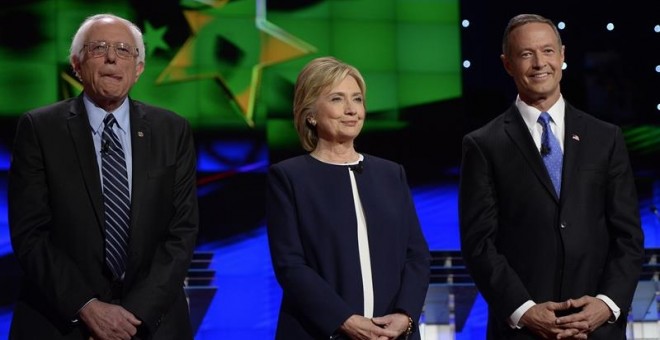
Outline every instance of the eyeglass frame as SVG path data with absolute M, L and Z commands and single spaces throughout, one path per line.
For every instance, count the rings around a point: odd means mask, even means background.
M 122 59 L 128 59 L 132 57 L 134 58 L 139 56 L 139 48 L 127 43 L 121 42 L 110 43 L 106 41 L 101 40 L 99 41 L 91 41 L 83 43 L 83 49 L 86 50 L 89 55 L 95 58 L 102 57 L 106 56 L 111 46 L 113 48 L 116 56 Z M 129 54 L 125 55 L 117 51 L 121 47 L 125 48 Z M 103 53 L 97 52 L 92 50 L 93 47 L 103 47 Z

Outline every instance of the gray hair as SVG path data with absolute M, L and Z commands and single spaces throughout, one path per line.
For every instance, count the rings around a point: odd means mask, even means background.
M 562 42 L 560 34 L 557 28 L 551 20 L 539 15 L 535 14 L 520 14 L 513 17 L 509 22 L 506 28 L 503 36 L 502 47 L 502 52 L 506 57 L 509 52 L 509 37 L 512 31 L 516 28 L 529 23 L 543 23 L 549 25 L 553 30 L 557 38 L 559 46 L 562 46 Z
M 88 17 L 79 27 L 72 40 L 69 59 L 72 60 L 76 56 L 80 61 L 84 53 L 83 49 L 88 30 L 96 22 L 106 19 L 113 19 L 122 23 L 128 27 L 134 38 L 138 54 L 136 61 L 144 64 L 145 60 L 145 47 L 142 33 L 138 26 L 128 20 L 112 14 L 104 13 L 106 14 L 99 14 Z

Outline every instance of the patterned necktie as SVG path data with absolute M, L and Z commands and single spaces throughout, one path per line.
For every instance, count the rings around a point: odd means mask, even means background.
M 130 202 L 126 164 L 123 150 L 117 136 L 111 128 L 117 122 L 113 114 L 108 114 L 104 120 L 105 125 L 102 137 L 102 163 L 103 191 L 105 214 L 105 257 L 106 263 L 112 272 L 115 278 L 120 278 L 125 270 L 127 254 Z
M 541 154 L 545 165 L 549 174 L 558 197 L 560 196 L 562 174 L 563 154 L 558 140 L 550 128 L 549 123 L 551 119 L 547 112 L 542 112 L 537 121 L 542 125 L 543 129 L 541 140 Z

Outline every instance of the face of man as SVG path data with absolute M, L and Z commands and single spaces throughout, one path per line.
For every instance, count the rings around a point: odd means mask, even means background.
M 95 23 L 88 29 L 85 44 L 94 43 L 97 50 L 99 44 L 105 44 L 107 48 L 107 53 L 95 53 L 89 52 L 88 44 L 84 47 L 81 59 L 73 57 L 73 68 L 82 80 L 85 93 L 99 106 L 110 112 L 117 108 L 127 96 L 129 91 L 138 79 L 144 68 L 143 63 L 138 63 L 135 55 L 118 55 L 118 49 L 128 47 L 134 52 L 136 43 L 130 30 L 126 25 L 114 19 L 104 19 Z M 121 43 L 125 45 L 117 45 Z
M 513 78 L 518 90 L 521 99 L 530 106 L 542 106 L 544 110 L 548 108 L 560 98 L 560 81 L 562 77 L 562 67 L 564 60 L 564 46 L 560 46 L 558 39 L 553 30 L 547 23 L 528 23 L 514 29 L 509 36 L 509 49 L 506 54 L 501 56 L 505 69 Z
M 315 107 L 315 118 L 318 123 L 316 128 L 318 135 L 320 141 L 336 144 L 349 142 L 350 144 L 358 136 L 364 123 L 365 113 L 364 101 L 362 92 L 356 80 L 351 76 L 346 76 L 341 82 L 321 95 L 317 100 Z

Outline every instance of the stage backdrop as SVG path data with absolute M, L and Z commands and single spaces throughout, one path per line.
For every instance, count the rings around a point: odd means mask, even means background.
M 657 159 L 660 150 L 658 62 L 660 31 L 655 1 L 631 0 L 624 3 L 606 0 L 585 5 L 585 10 L 573 8 L 573 1 L 563 0 L 545 4 L 519 0 L 503 2 L 486 0 L 190 0 L 4 0 L 0 6 L 0 288 L 0 337 L 5 336 L 20 272 L 11 253 L 6 212 L 6 179 L 16 118 L 27 110 L 80 94 L 81 87 L 68 62 L 70 41 L 79 24 L 90 15 L 109 12 L 132 20 L 143 30 L 146 46 L 146 70 L 130 94 L 133 98 L 170 109 L 186 117 L 194 128 L 198 160 L 198 180 L 201 222 L 199 250 L 216 253 L 213 268 L 218 271 L 214 283 L 220 287 L 197 338 L 234 335 L 238 338 L 272 338 L 280 292 L 272 277 L 264 231 L 265 172 L 269 164 L 302 152 L 292 124 L 291 106 L 295 77 L 304 64 L 316 57 L 330 55 L 359 67 L 367 83 L 367 121 L 357 144 L 358 151 L 391 159 L 405 165 L 424 232 L 433 250 L 459 250 L 456 194 L 461 136 L 505 110 L 515 99 L 515 87 L 499 61 L 502 32 L 511 15 L 533 11 L 564 25 L 561 33 L 567 48 L 562 92 L 568 101 L 598 117 L 622 125 L 636 174 L 647 248 L 660 245 L 660 231 L 656 207 L 660 202 Z M 483 338 L 483 312 L 476 308 L 471 323 L 477 339 Z

